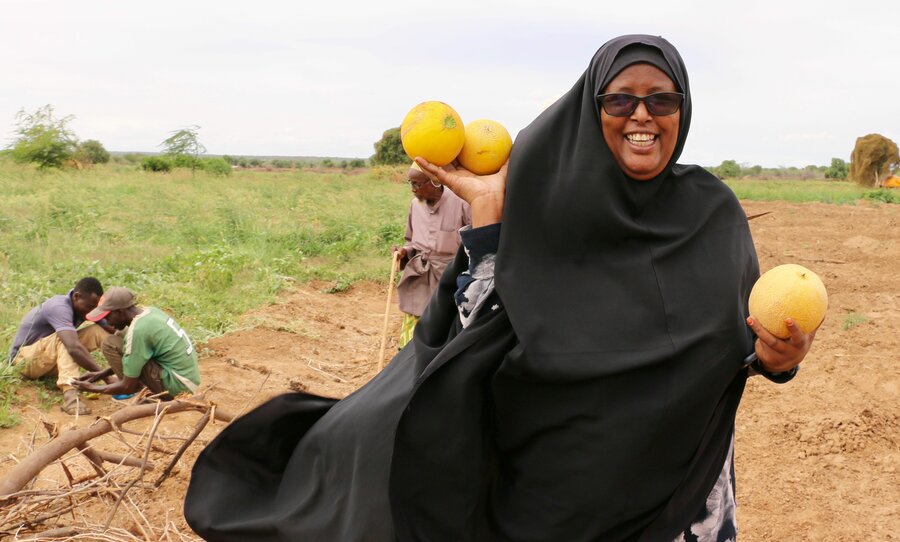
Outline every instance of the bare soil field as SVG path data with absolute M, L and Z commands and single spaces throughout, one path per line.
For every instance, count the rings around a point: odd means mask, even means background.
M 782 263 L 798 263 L 818 272 L 829 290 L 829 310 L 812 351 L 793 382 L 780 386 L 756 376 L 748 385 L 737 419 L 736 469 L 739 531 L 741 541 L 847 541 L 900 539 L 900 288 L 896 272 L 900 264 L 900 206 L 862 203 L 855 206 L 769 202 L 743 202 L 748 215 L 772 211 L 751 223 L 763 271 Z M 307 284 L 288 291 L 275 303 L 243 315 L 241 329 L 202 345 L 201 368 L 209 398 L 224 410 L 240 413 L 278 394 L 296 390 L 342 398 L 376 374 L 386 298 L 386 287 L 366 282 L 338 295 L 324 293 L 330 284 Z M 177 464 L 173 474 L 155 490 L 151 484 L 136 484 L 110 521 L 120 538 L 76 537 L 87 540 L 196 540 L 181 516 L 182 502 L 194 457 L 223 428 L 223 422 L 209 424 Z M 25 406 L 18 411 L 23 422 L 15 428 L 0 430 L 0 478 L 48 439 L 42 420 L 65 427 L 86 426 L 122 407 L 106 396 L 89 402 L 94 414 L 76 420 L 53 408 L 47 411 Z M 42 530 L 73 526 L 83 534 L 105 524 L 116 499 L 115 494 L 99 491 L 59 518 L 1 538 L 15 541 Z M 157 467 L 144 478 L 152 482 L 201 417 L 194 411 L 163 417 L 149 457 Z M 32 485 L 31 490 L 65 487 L 69 482 L 60 461 L 47 467 Z M 93 473 L 84 457 L 71 453 L 62 458 L 68 472 L 76 481 Z M 122 434 L 95 438 L 98 449 L 128 453 Z M 386 359 L 395 352 L 400 315 L 393 304 Z M 136 476 L 135 468 L 119 467 L 118 484 L 122 488 Z M 10 503 L 0 504 L 0 530 L 13 531 L 4 520 L 13 511 Z M 149 421 L 129 423 L 133 430 L 145 431 Z M 23 390 L 38 404 L 33 387 Z

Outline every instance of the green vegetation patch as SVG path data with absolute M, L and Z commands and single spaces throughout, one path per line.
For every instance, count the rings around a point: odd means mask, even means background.
M 105 286 L 122 285 L 133 289 L 143 303 L 156 305 L 172 313 L 196 340 L 201 342 L 231 329 L 243 312 L 272 300 L 278 291 L 292 281 L 324 280 L 336 282 L 338 291 L 361 279 L 386 281 L 391 244 L 401 244 L 410 196 L 407 186 L 376 174 L 317 173 L 300 170 L 281 172 L 238 171 L 228 178 L 206 172 L 175 169 L 168 173 L 147 172 L 134 165 L 109 164 L 83 171 L 43 170 L 0 161 L 0 190 L 6 196 L 0 215 L 0 348 L 5 352 L 23 314 L 50 295 L 67 291 L 80 276 L 97 276 Z
M 783 180 L 782 180 L 729 179 L 724 182 L 733 190 L 739 199 L 764 201 L 817 202 L 837 204 L 854 204 L 861 199 L 873 199 L 884 201 L 878 198 L 872 198 L 868 195 L 872 190 L 844 181 Z M 890 192 L 889 188 L 878 192 Z M 895 198 L 900 198 L 900 196 L 891 196 Z

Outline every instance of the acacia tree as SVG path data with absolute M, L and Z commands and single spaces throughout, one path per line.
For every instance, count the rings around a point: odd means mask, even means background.
M 67 125 L 73 120 L 75 116 L 56 117 L 52 106 L 47 104 L 33 113 L 28 113 L 23 109 L 16 114 L 17 125 L 15 130 L 16 138 L 10 146 L 12 156 L 15 161 L 21 163 L 36 163 L 40 169 L 51 167 L 62 167 L 66 161 L 72 157 L 77 144 L 77 138 Z
M 863 186 L 879 186 L 884 179 L 888 177 L 891 172 L 900 167 L 900 155 L 897 144 L 891 140 L 879 134 L 869 134 L 857 139 L 855 147 L 851 156 L 851 161 L 849 171 L 849 179 Z
M 165 154 L 171 156 L 177 165 L 181 161 L 185 159 L 190 162 L 191 170 L 194 175 L 199 155 L 206 152 L 206 148 L 199 140 L 198 132 L 201 126 L 194 125 L 172 132 L 171 136 L 163 141 L 160 145 L 163 149 Z

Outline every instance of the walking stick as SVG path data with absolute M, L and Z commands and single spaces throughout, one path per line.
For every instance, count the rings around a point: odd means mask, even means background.
M 395 275 L 399 268 L 400 259 L 399 252 L 394 251 L 392 258 L 392 263 L 389 281 L 385 313 L 384 317 L 383 332 L 379 357 L 378 360 L 378 371 L 380 372 L 384 366 L 384 357 L 387 339 L 389 319 Z

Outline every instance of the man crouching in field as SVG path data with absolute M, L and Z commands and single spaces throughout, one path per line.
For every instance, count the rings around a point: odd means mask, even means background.
M 94 372 L 101 368 L 90 355 L 114 329 L 101 319 L 97 319 L 97 325 L 89 325 L 79 328 L 85 321 L 86 315 L 96 307 L 103 292 L 102 286 L 96 278 L 86 277 L 78 281 L 72 290 L 65 295 L 53 296 L 27 313 L 21 322 L 9 353 L 9 362 L 20 367 L 20 373 L 24 378 L 33 379 L 57 372 L 57 386 L 63 391 L 64 399 L 61 409 L 69 415 L 90 414 L 90 407 L 79 400 L 78 392 L 69 382 L 79 377 L 81 368 Z
M 118 330 L 128 329 L 124 334 L 116 333 L 105 338 L 100 349 L 110 365 L 108 369 L 88 373 L 73 381 L 72 385 L 81 390 L 113 395 L 134 393 L 144 386 L 164 400 L 170 400 L 182 393 L 195 393 L 200 383 L 200 375 L 196 352 L 187 334 L 165 313 L 156 307 L 137 307 L 134 295 L 128 288 L 113 287 L 102 297 L 98 306 L 85 317 L 95 322 L 104 319 Z M 94 384 L 97 380 L 104 379 L 114 373 L 120 380 L 105 386 Z

